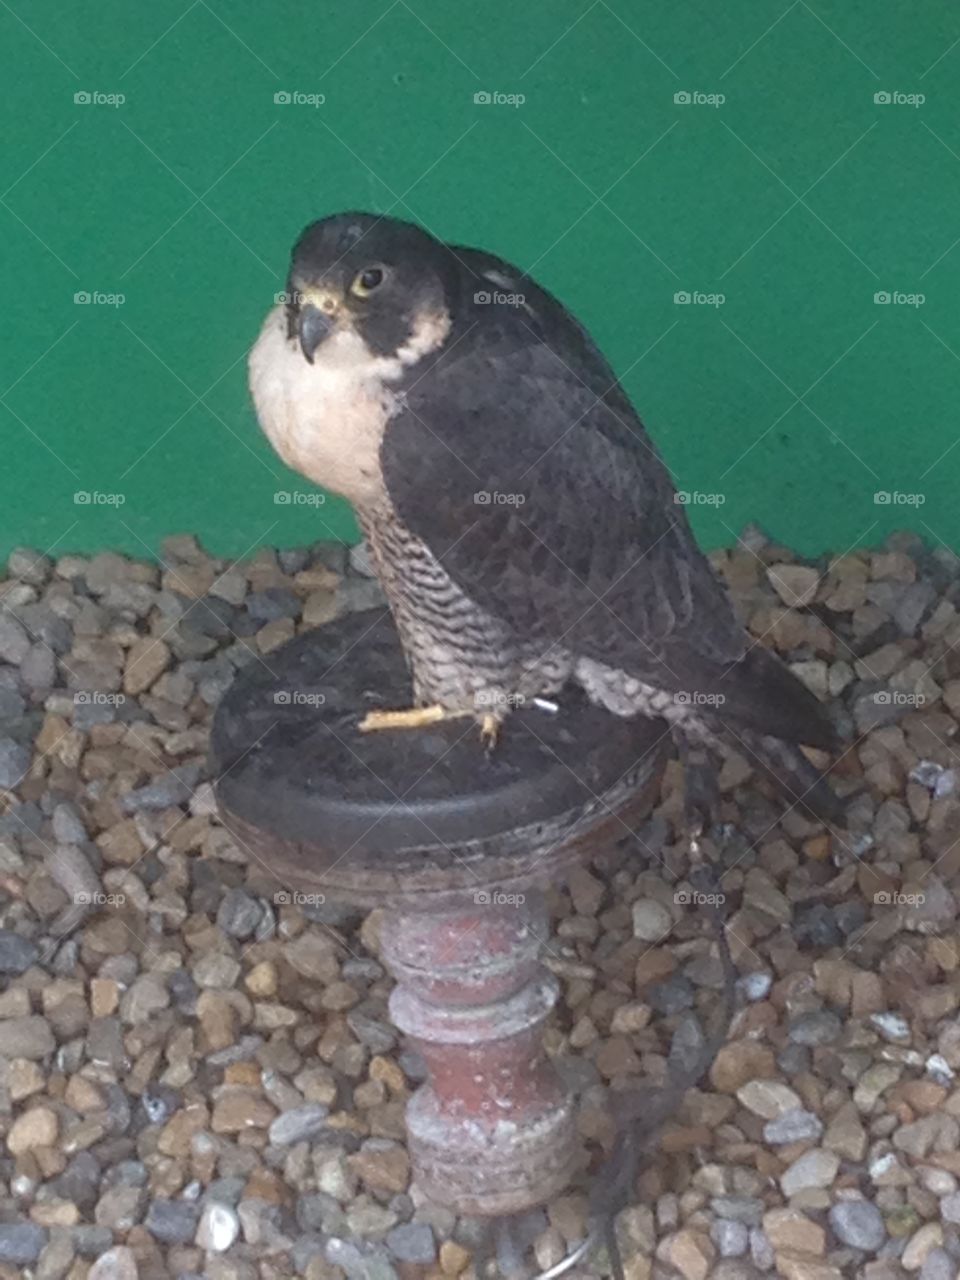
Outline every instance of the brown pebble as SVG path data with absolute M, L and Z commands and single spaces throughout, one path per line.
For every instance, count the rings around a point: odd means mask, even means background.
M 441 1244 L 439 1252 L 439 1260 L 442 1273 L 446 1276 L 456 1276 L 465 1270 L 471 1259 L 471 1253 L 461 1245 L 448 1239 Z
M 266 1129 L 277 1115 L 276 1109 L 268 1100 L 251 1089 L 231 1086 L 216 1099 L 211 1119 L 211 1129 L 216 1133 L 238 1133 L 255 1128 Z
M 734 1093 L 751 1079 L 773 1078 L 776 1074 L 776 1064 L 773 1052 L 766 1046 L 753 1041 L 732 1041 L 721 1048 L 710 1070 L 710 1079 L 715 1089 L 723 1093 Z
M 7 1135 L 7 1146 L 12 1155 L 19 1155 L 39 1147 L 49 1147 L 55 1143 L 59 1132 L 59 1118 L 52 1108 L 38 1105 L 27 1110 L 15 1120 Z

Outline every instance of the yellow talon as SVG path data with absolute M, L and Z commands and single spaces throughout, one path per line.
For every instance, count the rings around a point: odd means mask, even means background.
M 361 732 L 396 729 L 413 729 L 425 727 L 448 719 L 459 718 L 474 714 L 470 711 L 448 709 L 438 705 L 389 711 L 369 711 L 358 727 Z
M 481 721 L 481 740 L 486 751 L 490 754 L 497 745 L 499 737 L 501 718 L 494 713 L 488 712 L 483 715 Z
M 490 752 L 497 746 L 502 717 L 493 712 L 479 714 L 475 710 L 446 708 L 439 705 L 430 706 L 397 710 L 381 710 L 368 712 L 358 726 L 359 731 L 366 732 L 385 730 L 402 730 L 423 728 L 448 720 L 470 717 L 479 718 L 481 740 L 486 751 Z

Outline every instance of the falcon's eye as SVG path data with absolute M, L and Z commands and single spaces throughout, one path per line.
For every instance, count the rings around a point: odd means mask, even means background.
M 351 285 L 351 292 L 360 297 L 366 297 L 381 285 L 384 278 L 384 270 L 379 267 L 368 267 L 357 274 Z

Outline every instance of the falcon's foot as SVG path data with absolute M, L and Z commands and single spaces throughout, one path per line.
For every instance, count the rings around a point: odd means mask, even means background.
M 453 709 L 435 705 L 400 710 L 368 712 L 357 728 L 362 732 L 367 732 L 383 730 L 416 729 L 427 727 L 447 720 L 469 718 L 477 719 L 480 725 L 481 740 L 488 753 L 496 746 L 502 717 L 491 712 L 479 713 L 471 709 Z

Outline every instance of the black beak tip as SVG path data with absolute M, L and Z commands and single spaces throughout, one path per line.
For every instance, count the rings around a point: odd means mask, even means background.
M 304 304 L 300 310 L 297 322 L 298 335 L 302 352 L 308 363 L 313 364 L 316 350 L 329 334 L 333 326 L 333 317 L 311 304 Z

